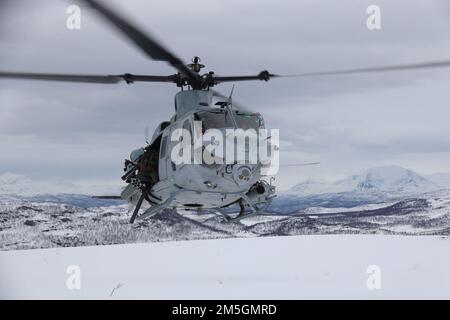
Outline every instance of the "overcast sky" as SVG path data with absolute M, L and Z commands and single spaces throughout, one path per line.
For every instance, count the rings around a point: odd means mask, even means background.
M 207 67 L 219 74 L 254 74 L 266 69 L 273 73 L 293 73 L 450 59 L 450 7 L 447 0 L 325 0 L 268 1 L 264 0 L 189 1 L 183 0 L 148 1 L 142 0 L 116 0 L 109 2 L 155 35 L 187 62 L 195 55 L 200 56 Z M 423 174 L 450 171 L 450 69 L 293 79 L 274 79 L 268 82 L 237 83 L 234 96 L 236 100 L 263 114 L 269 127 L 280 129 L 282 164 L 321 161 L 318 167 L 282 168 L 277 181 L 283 189 L 305 178 L 334 180 L 373 166 L 386 165 L 404 166 Z M 9 172 L 27 175 L 35 179 L 65 181 L 120 181 L 123 160 L 132 150 L 144 144 L 144 129 L 147 124 L 152 129 L 173 114 L 173 95 L 179 90 L 173 85 L 148 83 L 134 84 L 104 85 L 0 80 L 0 173 Z M 0 70 L 112 74 L 125 73 L 173 74 L 173 70 L 164 63 L 150 60 L 131 44 L 113 31 L 88 8 L 82 7 L 81 30 L 67 30 L 66 25 L 66 7 L 74 1 L 54 0 L 15 0 L 19 5 L 0 7 Z M 366 28 L 366 8 L 374 3 L 381 8 L 382 30 L 371 31 Z M 231 84 L 220 87 L 222 92 L 229 92 Z

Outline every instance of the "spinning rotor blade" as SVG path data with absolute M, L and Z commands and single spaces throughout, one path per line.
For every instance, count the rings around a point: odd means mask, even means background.
M 351 74 L 400 71 L 437 68 L 450 67 L 450 60 L 386 66 L 325 71 L 294 74 L 289 75 L 273 74 L 265 70 L 256 75 L 224 76 L 216 75 L 212 72 L 201 75 L 197 73 L 205 66 L 201 64 L 199 58 L 195 57 L 192 64 L 186 65 L 176 56 L 151 36 L 145 33 L 117 12 L 105 4 L 104 0 L 77 0 L 89 5 L 110 24 L 119 31 L 151 58 L 158 61 L 165 61 L 175 68 L 179 73 L 167 76 L 122 74 L 116 75 L 86 75 L 18 72 L 0 72 L 0 78 L 39 80 L 109 84 L 114 84 L 123 81 L 130 83 L 139 81 L 144 82 L 175 82 L 179 88 L 187 85 L 196 90 L 208 89 L 220 83 L 227 82 L 247 81 L 256 80 L 267 81 L 272 78 L 291 77 L 305 77 L 339 75 Z M 215 91 L 216 96 L 227 99 L 227 97 Z M 239 105 L 238 109 L 249 110 Z
M 424 69 L 441 68 L 450 67 L 450 60 L 446 60 L 442 61 L 426 62 L 421 63 L 398 65 L 385 66 L 339 70 L 324 71 L 303 73 L 287 75 L 272 74 L 265 70 L 256 75 L 240 76 L 213 76 L 213 80 L 214 84 L 218 84 L 224 82 L 246 81 L 253 80 L 260 80 L 267 81 L 273 78 L 279 78 L 284 77 L 288 78 L 299 77 L 327 76 L 332 75 L 341 75 L 350 74 L 369 73 L 382 72 L 403 71 Z
M 64 74 L 35 73 L 13 72 L 0 72 L 0 78 L 18 79 L 39 80 L 55 81 L 72 82 L 92 83 L 109 84 L 114 84 L 120 82 L 122 79 L 113 76 L 101 75 L 86 75 Z
M 244 81 L 259 80 L 267 81 L 272 77 L 278 76 L 276 75 L 270 74 L 267 70 L 263 70 L 265 71 L 261 71 L 258 75 L 237 76 L 213 76 L 214 82 L 216 84 L 224 82 Z
M 130 40 L 142 50 L 151 58 L 158 61 L 166 61 L 188 79 L 195 84 L 202 81 L 201 77 L 190 69 L 177 57 L 152 37 L 141 30 L 119 14 L 102 2 L 97 0 L 78 0 L 88 4 L 98 12 L 103 18 L 120 31 Z
M 365 68 L 352 69 L 342 70 L 324 71 L 318 72 L 312 72 L 296 74 L 288 75 L 270 75 L 270 77 L 302 77 L 317 76 L 340 75 L 349 74 L 368 73 L 381 72 L 400 71 L 415 70 L 424 69 L 441 68 L 450 67 L 450 60 L 441 61 L 427 62 L 411 64 L 398 65 L 384 66 Z
M 166 76 L 148 75 L 135 75 L 131 74 L 113 75 L 93 75 L 71 74 L 36 73 L 14 72 L 0 72 L 0 78 L 35 80 L 53 81 L 72 82 L 87 83 L 110 84 L 116 84 L 122 81 L 129 83 L 137 81 L 154 82 L 176 82 L 177 75 Z

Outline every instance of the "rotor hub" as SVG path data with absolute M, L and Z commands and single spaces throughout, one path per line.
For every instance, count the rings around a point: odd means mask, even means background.
M 202 70 L 201 69 L 205 67 L 205 65 L 201 64 L 201 59 L 199 57 L 195 56 L 192 60 L 192 63 L 187 65 L 190 69 L 196 73 L 198 73 Z

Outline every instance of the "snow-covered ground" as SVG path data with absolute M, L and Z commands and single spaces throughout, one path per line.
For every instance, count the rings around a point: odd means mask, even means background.
M 420 299 L 450 299 L 450 238 L 433 236 L 423 237 L 360 235 L 318 235 L 314 236 L 301 236 L 189 241 L 56 249 L 9 251 L 0 252 L 0 298 L 26 298 L 99 299 L 108 298 L 127 299 L 131 298 L 166 299 L 338 299 L 391 299 L 395 298 Z M 69 265 L 80 266 L 81 290 L 69 290 L 65 284 L 69 276 L 66 272 Z M 381 288 L 372 290 L 367 288 L 368 266 L 379 266 Z

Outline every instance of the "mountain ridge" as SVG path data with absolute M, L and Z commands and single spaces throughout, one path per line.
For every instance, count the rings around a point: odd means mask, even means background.
M 381 166 L 368 169 L 360 174 L 350 176 L 344 179 L 331 182 L 308 180 L 303 181 L 295 185 L 289 190 L 283 193 L 298 196 L 304 196 L 335 193 L 344 193 L 348 192 L 359 193 L 390 193 L 398 196 L 415 195 L 440 189 L 442 189 L 442 187 L 430 180 L 418 174 L 412 170 L 397 166 Z

